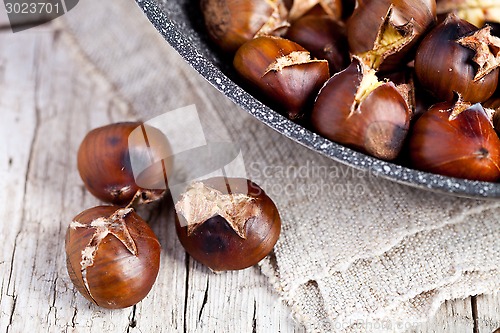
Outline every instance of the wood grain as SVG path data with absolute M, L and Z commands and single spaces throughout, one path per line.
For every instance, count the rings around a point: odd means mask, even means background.
M 470 298 L 463 300 L 447 301 L 440 307 L 435 317 L 430 319 L 427 323 L 413 327 L 408 332 L 415 333 L 425 332 L 428 333 L 450 333 L 455 332 L 472 333 L 474 328 L 474 323 Z
M 498 333 L 500 330 L 500 292 L 492 295 L 481 295 L 476 297 L 477 314 L 477 327 L 479 332 L 494 332 Z

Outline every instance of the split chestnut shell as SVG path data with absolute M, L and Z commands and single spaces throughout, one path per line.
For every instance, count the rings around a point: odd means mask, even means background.
M 256 38 L 244 44 L 237 52 L 234 59 L 234 66 L 239 75 L 259 89 L 270 101 L 276 109 L 287 115 L 290 119 L 294 119 L 303 117 L 312 101 L 323 84 L 329 77 L 329 66 L 327 60 L 312 60 L 308 51 L 298 44 L 283 38 L 267 36 Z
M 285 37 L 297 43 L 307 49 L 315 58 L 327 60 L 330 66 L 330 75 L 345 69 L 350 62 L 350 59 L 345 32 L 345 28 L 343 24 L 326 15 L 318 16 L 308 15 L 293 22 L 287 32 Z
M 347 22 L 347 35 L 351 53 L 358 56 L 372 58 L 373 68 L 387 71 L 397 70 L 405 64 L 406 57 L 424 34 L 436 22 L 436 5 L 435 0 L 357 0 L 355 10 Z
M 215 271 L 238 270 L 253 266 L 270 253 L 279 237 L 281 226 L 280 216 L 274 203 L 259 186 L 247 179 L 237 178 L 216 177 L 193 183 L 181 197 L 176 204 L 176 229 L 180 242 L 188 253 L 195 259 Z
M 99 306 L 112 309 L 129 307 L 141 301 L 150 291 L 156 279 L 159 270 L 160 260 L 160 243 L 153 232 L 144 220 L 137 215 L 131 208 L 122 208 L 115 206 L 99 206 L 84 211 L 75 217 L 68 228 L 66 236 L 66 245 L 67 267 L 70 278 L 80 293 L 86 298 Z
M 355 58 L 348 68 L 332 77 L 321 90 L 316 100 L 312 114 L 311 120 L 313 128 L 321 135 L 338 143 L 348 146 L 384 160 L 392 160 L 396 158 L 401 150 L 409 128 L 411 114 L 408 103 L 395 85 L 391 82 L 379 82 L 374 71 Z
M 420 83 L 437 98 L 441 101 L 452 101 L 456 93 L 460 94 L 464 100 L 472 103 L 483 102 L 493 95 L 497 87 L 499 74 L 500 55 L 498 51 L 500 47 L 500 39 L 490 35 L 490 26 L 479 30 L 472 24 L 451 14 L 439 25 L 432 30 L 424 39 L 418 48 L 415 59 L 415 73 Z

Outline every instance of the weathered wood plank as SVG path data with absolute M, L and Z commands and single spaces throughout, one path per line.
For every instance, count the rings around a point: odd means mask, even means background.
M 499 332 L 496 330 L 500 330 L 500 292 L 493 295 L 480 295 L 476 297 L 477 317 L 477 326 L 480 333 Z
M 216 274 L 212 273 L 206 268 L 190 259 L 188 289 L 187 332 L 231 332 L 236 326 L 243 332 L 292 332 L 301 330 L 288 316 L 287 311 L 273 292 L 268 283 L 255 267 L 236 272 L 227 272 Z
M 469 297 L 468 299 L 462 300 L 447 301 L 440 307 L 436 315 L 426 323 L 413 328 L 408 331 L 408 333 L 473 333 L 474 324 L 473 320 L 471 302 Z
M 127 325 L 130 309 L 112 312 L 102 310 L 92 306 L 75 292 L 66 273 L 64 249 L 65 230 L 74 215 L 83 209 L 96 204 L 96 200 L 85 194 L 76 169 L 75 154 L 80 141 L 89 129 L 115 120 L 130 117 L 126 105 L 114 96 L 110 85 L 97 76 L 89 80 L 90 71 L 82 62 L 75 66 L 77 60 L 64 44 L 64 40 L 58 31 L 38 33 L 34 31 L 16 34 L 0 33 L 0 43 L 10 47 L 0 49 L 0 63 L 2 67 L 0 78 L 0 112 L 7 121 L 2 121 L 1 139 L 8 145 L 2 145 L 2 171 L 9 174 L 2 178 L 9 190 L 0 192 L 0 200 L 5 206 L 2 212 L 4 222 L 0 226 L 2 236 L 2 273 L 0 278 L 2 289 L 0 329 L 9 332 L 21 332 L 33 329 L 37 331 L 62 331 L 72 327 L 108 331 L 122 330 Z
M 35 61 L 34 56 L 35 40 L 31 38 L 26 38 L 18 43 L 13 43 L 10 48 L 0 48 L 0 101 L 1 113 L 4 120 L 0 124 L 0 131 L 1 141 L 0 166 L 0 214 L 1 222 L 0 227 L 2 238 L 0 245 L 0 330 L 5 331 L 13 319 L 13 309 L 17 307 L 18 296 L 15 282 L 17 277 L 12 274 L 12 268 L 17 244 L 25 216 L 23 211 L 30 158 L 32 154 L 31 142 L 33 141 L 36 125 L 36 118 L 34 102 L 34 73 Z M 14 67 L 15 62 L 25 63 L 21 68 Z M 12 41 L 13 37 L 9 39 L 3 39 L 3 43 Z

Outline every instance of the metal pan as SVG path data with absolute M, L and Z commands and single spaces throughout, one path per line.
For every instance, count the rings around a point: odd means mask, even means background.
M 500 184 L 466 180 L 442 176 L 419 171 L 389 162 L 385 162 L 330 141 L 287 119 L 262 103 L 236 83 L 238 80 L 231 66 L 232 60 L 215 49 L 205 33 L 198 1 L 188 0 L 135 0 L 147 16 L 150 21 L 170 45 L 193 67 L 207 80 L 220 91 L 239 106 L 259 120 L 285 136 L 331 159 L 353 167 L 405 185 L 462 197 L 481 198 L 500 198 Z

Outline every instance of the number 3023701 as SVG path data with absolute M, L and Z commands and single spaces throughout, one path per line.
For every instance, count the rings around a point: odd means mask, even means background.
M 61 9 L 59 3 L 54 4 L 41 2 L 37 3 L 32 2 L 28 3 L 10 3 L 6 2 L 5 7 L 8 14 L 58 14 Z

